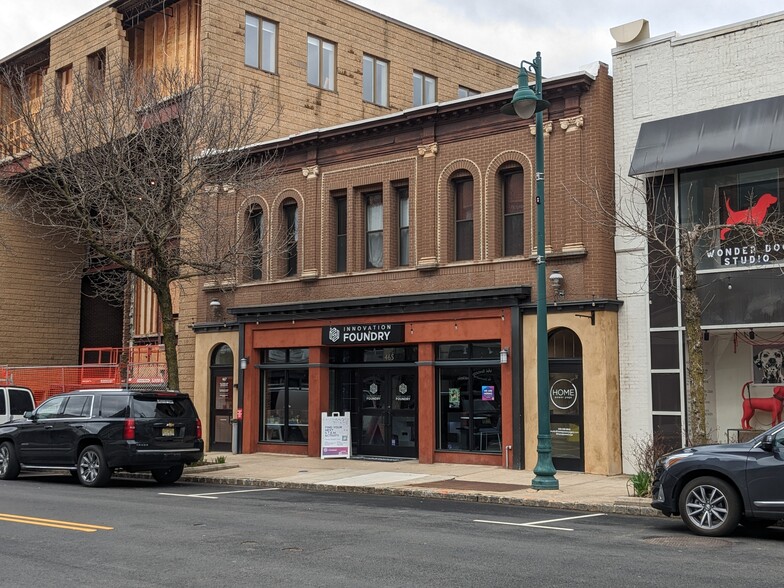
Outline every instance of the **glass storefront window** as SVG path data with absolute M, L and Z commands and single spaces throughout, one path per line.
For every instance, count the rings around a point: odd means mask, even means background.
M 308 405 L 309 388 L 308 383 L 309 372 L 307 368 L 288 368 L 292 364 L 299 364 L 308 362 L 308 349 L 269 349 L 264 352 L 265 364 L 286 364 L 280 368 L 263 370 L 260 410 L 260 423 L 259 440 L 265 442 L 306 443 L 308 439 L 309 410 Z
M 650 333 L 651 351 L 651 365 L 652 369 L 679 369 L 679 347 L 678 342 L 681 331 L 655 331 Z
M 501 449 L 501 381 L 500 366 L 456 366 L 454 367 L 441 367 L 438 371 L 439 383 L 437 405 L 437 449 L 445 450 L 498 453 Z

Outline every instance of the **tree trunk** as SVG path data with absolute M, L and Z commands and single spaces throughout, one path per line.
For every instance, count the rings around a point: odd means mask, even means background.
M 157 294 L 162 323 L 162 331 L 166 360 L 168 380 L 167 387 L 172 390 L 179 390 L 179 378 L 177 348 L 176 326 L 174 320 L 171 293 L 167 285 L 163 288 Z
M 701 324 L 701 304 L 697 289 L 697 266 L 694 254 L 694 250 L 698 237 L 689 231 L 683 231 L 681 242 L 682 249 L 681 258 L 683 309 L 686 341 L 688 416 L 688 427 L 687 444 L 692 445 L 706 444 L 708 440 L 705 411 L 705 394 L 703 340 Z

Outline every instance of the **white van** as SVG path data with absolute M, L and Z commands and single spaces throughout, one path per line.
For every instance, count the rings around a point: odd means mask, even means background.
M 0 425 L 13 419 L 16 420 L 23 418 L 23 413 L 34 410 L 35 404 L 33 394 L 30 389 L 21 387 L 11 386 L 0 386 Z

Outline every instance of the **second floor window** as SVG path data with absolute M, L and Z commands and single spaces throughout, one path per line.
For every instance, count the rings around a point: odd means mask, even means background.
M 383 202 L 381 192 L 374 192 L 366 195 L 366 268 L 383 268 Z
M 309 35 L 307 39 L 307 80 L 310 85 L 319 87 L 326 90 L 335 91 L 335 74 L 336 70 L 335 47 L 333 43 L 325 41 L 319 38 Z
M 105 75 L 106 53 L 105 48 L 89 55 L 87 59 L 87 93 L 92 100 L 97 100 L 102 97 L 104 89 Z
M 283 273 L 284 277 L 296 276 L 298 271 L 298 238 L 299 228 L 298 209 L 297 204 L 293 201 L 289 201 L 282 206 L 283 220 L 284 244 L 283 258 L 284 260 Z
M 336 251 L 335 272 L 345 272 L 347 269 L 347 200 L 345 195 L 335 197 L 334 201 L 336 221 Z
M 68 112 L 71 108 L 73 97 L 73 67 L 71 65 L 56 71 L 57 95 L 57 102 L 59 109 L 63 112 Z
M 436 79 L 423 73 L 418 72 L 414 72 L 413 77 L 413 106 L 420 106 L 426 104 L 432 103 L 436 101 Z
M 522 255 L 523 251 L 523 173 L 521 168 L 517 167 L 501 173 L 502 185 L 503 211 L 503 252 L 504 256 Z
M 363 101 L 370 102 L 382 106 L 388 106 L 388 62 L 379 59 L 368 55 L 363 55 Z
M 456 178 L 452 181 L 455 211 L 455 259 L 456 261 L 473 259 L 473 180 L 469 177 Z
M 277 24 L 254 15 L 246 14 L 245 27 L 245 64 L 275 74 L 277 67 Z
M 398 221 L 399 225 L 398 248 L 398 265 L 403 266 L 408 266 L 410 262 L 409 259 L 409 201 L 408 186 L 398 186 L 396 190 L 398 201 Z
M 250 261 L 250 280 L 261 280 L 263 276 L 263 212 L 261 207 L 257 205 L 253 205 L 248 212 L 248 225 L 250 241 L 250 251 L 249 255 Z

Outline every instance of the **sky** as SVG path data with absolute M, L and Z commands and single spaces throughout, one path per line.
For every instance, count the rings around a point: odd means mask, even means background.
M 784 10 L 782 0 L 757 0 L 751 3 L 734 0 L 601 0 L 550 0 L 546 2 L 529 2 L 522 0 L 352 0 L 358 4 L 508 63 L 519 64 L 521 60 L 533 60 L 537 51 L 541 51 L 543 75 L 549 77 L 575 72 L 598 60 L 611 65 L 611 49 L 616 45 L 609 32 L 610 28 L 642 18 L 649 20 L 651 37 L 674 32 L 684 35 L 763 16 Z M 5 56 L 48 34 L 93 8 L 105 3 L 105 0 L 0 0 L 0 58 Z

